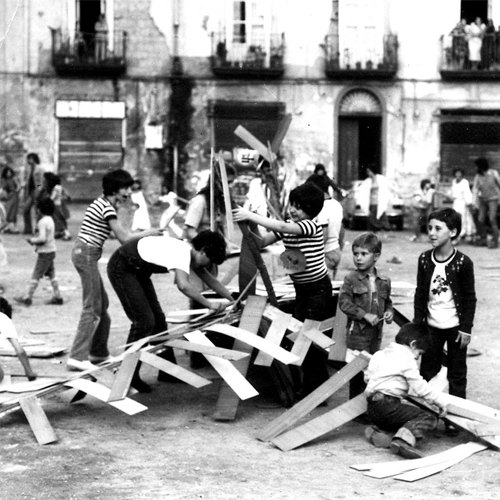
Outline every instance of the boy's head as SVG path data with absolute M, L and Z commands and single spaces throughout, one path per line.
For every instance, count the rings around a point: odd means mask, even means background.
M 40 163 L 40 159 L 37 153 L 30 153 L 26 156 L 28 164 L 35 166 L 33 165 L 39 165 Z
M 0 313 L 4 314 L 10 318 L 12 318 L 12 307 L 8 301 L 3 297 L 0 297 Z
M 424 191 L 429 188 L 431 187 L 431 181 L 428 179 L 423 179 L 420 184 L 421 190 Z
M 462 216 L 452 208 L 442 208 L 431 213 L 428 218 L 428 225 L 429 237 L 434 247 L 440 246 L 448 241 L 456 238 L 460 235 L 462 228 Z
M 430 338 L 428 330 L 426 326 L 410 322 L 402 326 L 395 338 L 396 343 L 410 347 L 414 351 L 417 356 L 428 349 L 430 342 Z
M 54 203 L 51 199 L 46 197 L 39 200 L 37 204 L 37 208 L 40 212 L 42 214 L 46 216 L 52 216 L 54 212 L 55 207 Z
M 453 171 L 453 175 L 455 179 L 460 180 L 465 176 L 464 170 L 461 168 L 455 168 Z
M 314 173 L 307 178 L 306 182 L 308 183 L 312 183 L 323 191 L 323 193 L 324 193 L 328 194 L 329 190 L 329 184 L 328 180 L 325 175 Z
M 489 170 L 489 163 L 487 159 L 482 157 L 475 159 L 475 162 L 477 169 L 478 174 L 483 175 L 484 175 L 485 172 Z
M 132 176 L 126 171 L 122 169 L 116 169 L 105 174 L 102 181 L 103 191 L 104 196 L 112 196 L 118 194 L 121 189 L 126 188 L 131 188 L 134 183 Z
M 356 237 L 352 243 L 353 261 L 358 271 L 371 272 L 380 256 L 382 247 L 382 244 L 379 238 L 372 232 L 366 232 Z
M 314 174 L 316 174 L 322 176 L 326 176 L 326 169 L 324 165 L 320 163 L 319 163 L 315 165 Z
M 195 250 L 199 252 L 203 252 L 210 262 L 205 265 L 215 264 L 219 265 L 223 263 L 226 257 L 226 243 L 223 236 L 219 233 L 208 230 L 203 230 L 192 241 L 192 245 Z M 198 268 L 201 265 L 198 261 Z M 202 263 L 201 267 L 206 267 Z
M 307 182 L 290 191 L 289 201 L 291 206 L 304 212 L 305 216 L 297 220 L 312 219 L 318 215 L 323 208 L 324 200 L 324 193 L 314 184 Z M 292 213 L 292 220 L 294 220 Z
M 140 179 L 134 179 L 132 187 L 132 189 L 135 193 L 136 192 L 140 191 L 142 188 L 142 183 Z

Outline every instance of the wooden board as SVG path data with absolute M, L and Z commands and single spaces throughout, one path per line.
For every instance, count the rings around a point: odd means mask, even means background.
M 270 304 L 267 304 L 263 316 L 272 321 L 273 321 L 279 317 L 283 313 L 276 307 Z M 292 317 L 288 325 L 287 330 L 293 332 L 297 332 L 303 327 L 303 323 L 295 318 Z
M 207 354 L 232 361 L 236 361 L 247 357 L 251 354 L 244 352 L 212 346 L 203 345 L 183 340 L 173 340 L 167 342 L 166 345 L 175 348 L 183 349 L 188 351 L 197 352 L 203 354 Z
M 239 125 L 234 132 L 235 136 L 236 135 L 246 143 L 253 149 L 257 151 L 259 155 L 263 157 L 271 164 L 274 160 L 274 155 L 270 156 L 268 148 L 252 134 L 246 129 L 243 126 Z
M 292 430 L 278 436 L 271 440 L 273 444 L 283 451 L 289 451 L 320 437 L 330 432 L 357 417 L 366 411 L 367 405 L 365 394 L 361 394 L 334 409 Z
M 331 377 L 319 387 L 297 404 L 274 420 L 258 433 L 257 438 L 262 441 L 268 441 L 284 432 L 326 400 L 357 374 L 368 366 L 369 359 L 362 353 L 357 356 L 349 363 Z
M 334 323 L 333 330 L 332 339 L 335 343 L 330 349 L 328 359 L 334 361 L 345 361 L 346 357 L 346 352 L 347 348 L 346 344 L 347 326 L 348 319 L 346 315 L 341 311 L 339 306 L 337 306 L 336 314 L 334 318 Z
M 25 349 L 26 353 L 29 358 L 39 358 L 43 359 L 50 358 L 62 355 L 66 352 L 66 348 L 62 347 L 51 347 L 27 346 L 23 349 Z M 0 356 L 16 357 L 17 355 L 15 351 L 10 349 L 0 349 Z
M 180 366 L 162 358 L 154 354 L 149 353 L 145 351 L 142 351 L 140 357 L 141 361 L 150 365 L 194 387 L 199 388 L 209 385 L 212 382 Z
M 257 338 L 257 334 L 259 329 L 266 303 L 265 297 L 249 296 L 248 298 L 238 325 L 247 332 L 247 337 L 252 335 Z M 236 391 L 228 384 L 222 384 L 213 417 L 216 421 L 231 421 L 235 419 L 239 404 L 239 400 Z M 246 358 L 234 363 L 234 367 L 243 379 L 246 375 L 249 367 L 250 358 Z M 234 343 L 233 348 L 248 353 L 252 352 L 252 346 L 247 342 L 237 339 Z
M 270 149 L 271 149 L 273 153 L 277 153 L 288 130 L 292 120 L 292 114 L 286 114 L 281 120 L 278 125 L 276 133 L 271 143 Z
M 317 329 L 312 328 L 303 330 L 301 330 L 301 334 L 308 338 L 311 342 L 315 344 L 319 347 L 325 350 L 329 350 L 335 342 L 330 338 L 322 333 L 319 329 L 321 326 L 320 324 Z
M 51 426 L 38 398 L 34 396 L 23 398 L 20 401 L 20 405 L 37 440 L 37 442 L 41 445 L 52 443 L 57 441 L 57 437 L 52 427 Z
M 271 323 L 266 335 L 265 340 L 275 345 L 280 346 L 282 340 L 293 315 L 277 310 L 276 317 Z M 273 357 L 260 350 L 254 362 L 255 365 L 262 366 L 271 366 L 273 361 Z
M 309 330 L 316 330 L 319 326 L 320 322 L 308 319 L 306 319 L 303 324 L 303 325 L 293 346 L 291 352 L 293 355 L 297 356 L 298 359 L 291 364 L 301 366 L 307 354 L 312 342 L 308 336 L 303 334 Z
M 227 230 L 226 234 L 228 241 L 234 241 L 235 238 L 234 233 L 234 224 L 232 214 L 232 210 L 231 197 L 228 182 L 226 169 L 224 160 L 221 155 L 218 155 L 218 160 L 220 172 L 222 186 L 224 199 L 225 211 L 225 218 L 227 226 Z
M 57 384 L 67 379 L 61 378 L 46 378 L 40 377 L 33 381 L 28 381 L 12 384 L 14 383 L 0 385 L 0 392 L 6 392 L 19 394 L 20 393 L 39 391 L 40 390 Z
M 138 362 L 141 356 L 141 352 L 137 351 L 126 355 L 123 360 L 119 368 L 109 395 L 108 402 L 114 402 L 122 400 L 126 397 Z
M 235 327 L 224 324 L 217 324 L 206 327 L 206 330 L 224 334 L 230 336 L 243 344 L 247 344 L 264 352 L 285 364 L 295 364 L 298 360 L 297 356 L 255 334 L 250 332 L 245 328 Z M 239 344 L 234 348 L 241 349 Z M 265 298 L 259 297 L 261 299 L 265 300 Z

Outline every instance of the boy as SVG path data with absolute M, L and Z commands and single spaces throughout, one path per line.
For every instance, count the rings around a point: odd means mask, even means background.
M 423 356 L 420 371 L 425 380 L 430 380 L 440 371 L 443 360 L 443 346 L 447 344 L 447 358 L 449 393 L 462 398 L 466 398 L 467 368 L 466 364 L 467 346 L 470 342 L 476 304 L 475 284 L 473 264 L 469 257 L 463 254 L 454 247 L 453 242 L 461 234 L 461 215 L 451 208 L 444 208 L 430 213 L 428 223 L 428 235 L 433 248 L 420 255 L 418 262 L 417 284 L 414 301 L 414 323 L 427 325 L 430 333 L 430 347 Z
M 373 424 L 386 431 L 396 432 L 389 445 L 391 451 L 405 458 L 421 458 L 422 454 L 414 447 L 424 437 L 427 431 L 433 430 L 437 427 L 438 417 L 432 413 L 402 402 L 402 399 L 408 395 L 410 389 L 419 397 L 423 398 L 430 403 L 435 404 L 442 409 L 441 416 L 446 412 L 446 403 L 445 394 L 432 390 L 419 373 L 417 361 L 420 356 L 427 348 L 430 342 L 429 334 L 425 325 L 417 325 L 413 323 L 407 323 L 400 330 L 395 339 L 388 347 L 374 354 L 365 373 L 368 414 Z M 368 428 L 366 434 L 373 444 L 377 444 L 377 435 L 383 434 L 376 429 Z
M 53 290 L 53 297 L 45 304 L 52 305 L 63 305 L 63 300 L 59 291 L 58 282 L 55 275 L 55 268 L 54 263 L 56 254 L 55 233 L 55 224 L 52 216 L 55 208 L 54 203 L 50 198 L 43 198 L 37 202 L 37 208 L 41 216 L 37 224 L 37 232 L 36 236 L 27 238 L 27 242 L 35 247 L 35 251 L 37 254 L 37 261 L 31 279 L 29 288 L 25 296 L 13 297 L 16 301 L 27 306 L 31 306 L 34 293 L 41 279 L 45 276 L 49 279 Z
M 311 182 L 323 191 L 324 195 L 324 204 L 323 208 L 317 217 L 317 223 L 322 226 L 324 237 L 326 266 L 328 268 L 331 279 L 335 279 L 338 266 L 341 259 L 342 245 L 343 247 L 344 228 L 342 224 L 343 216 L 343 210 L 341 204 L 330 196 L 329 191 L 330 186 L 326 175 L 313 174 L 307 178 L 307 182 Z
M 339 308 L 348 316 L 347 335 L 346 343 L 348 348 L 373 354 L 380 349 L 382 334 L 383 321 L 389 324 L 393 321 L 393 309 L 391 297 L 391 282 L 389 278 L 379 275 L 375 266 L 381 254 L 382 244 L 379 238 L 373 233 L 367 232 L 356 237 L 352 245 L 353 259 L 356 270 L 351 272 L 345 277 L 339 296 Z M 361 372 L 350 381 L 350 399 L 364 392 L 366 386 Z
M 263 236 L 262 247 L 282 239 L 286 250 L 281 257 L 282 261 L 292 263 L 292 267 L 289 271 L 295 288 L 296 298 L 293 316 L 300 321 L 309 319 L 321 321 L 329 316 L 331 309 L 332 286 L 326 268 L 322 227 L 312 220 L 321 212 L 324 201 L 323 192 L 311 183 L 305 183 L 290 191 L 290 220 L 286 222 L 268 218 L 241 208 L 232 211 L 236 222 L 248 220 L 273 231 Z M 317 349 L 310 349 L 302 365 L 304 379 L 302 389 L 297 395 L 298 398 L 304 397 L 328 379 L 326 360 Z
M 32 369 L 26 352 L 20 344 L 18 340 L 18 335 L 14 325 L 11 319 L 12 315 L 12 308 L 8 301 L 4 298 L 0 296 L 0 339 L 8 339 L 15 351 L 17 356 L 22 364 L 27 377 L 30 382 L 38 378 Z M 4 377 L 4 373 L 0 365 L 0 383 Z
M 117 217 L 116 209 L 119 204 L 125 202 L 131 194 L 131 187 L 134 182 L 130 174 L 124 170 L 118 169 L 105 174 L 102 181 L 103 195 L 92 202 L 86 210 L 79 233 L 76 239 L 72 254 L 72 261 L 80 277 L 82 285 L 82 297 L 83 307 L 74 341 L 66 364 L 69 370 L 82 371 L 93 368 L 92 363 L 99 363 L 109 359 L 109 352 L 107 346 L 111 321 L 107 311 L 109 302 L 98 267 L 98 262 L 102 254 L 102 247 L 112 231 L 121 244 L 131 239 L 150 235 L 161 234 L 160 230 L 154 229 L 133 233 L 124 229 Z

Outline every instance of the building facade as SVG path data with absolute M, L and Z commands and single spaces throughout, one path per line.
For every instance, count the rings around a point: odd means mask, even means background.
M 208 168 L 211 149 L 224 151 L 243 171 L 252 155 L 250 147 L 233 132 L 241 124 L 265 144 L 272 141 L 284 115 L 293 117 L 278 154 L 288 176 L 296 172 L 304 178 L 317 162 L 325 164 L 343 187 L 364 176 L 367 164 L 398 182 L 403 194 L 413 192 L 423 177 L 448 180 L 453 167 L 463 167 L 469 177 L 474 174 L 473 159 L 485 155 L 496 167 L 500 166 L 500 35 L 495 34 L 500 22 L 500 0 L 450 0 L 410 2 L 405 0 L 138 0 L 0 0 L 2 40 L 0 48 L 0 156 L 21 170 L 27 151 L 38 151 L 45 166 L 59 172 L 74 198 L 91 198 L 99 192 L 100 173 L 120 165 L 141 178 L 148 192 L 158 192 L 165 177 L 169 188 L 192 191 L 198 173 Z M 480 39 L 479 61 L 474 55 L 473 37 Z M 479 36 L 468 26 L 479 16 Z

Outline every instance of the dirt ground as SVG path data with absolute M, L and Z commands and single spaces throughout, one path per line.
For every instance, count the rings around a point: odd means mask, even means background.
M 134 398 L 148 407 L 147 411 L 129 416 L 91 397 L 70 405 L 60 393 L 43 399 L 44 409 L 58 437 L 58 442 L 43 447 L 38 445 L 22 412 L 15 411 L 0 417 L 0 500 L 34 499 L 38 500 L 197 499 L 217 500 L 232 499 L 329 499 L 374 498 L 397 499 L 470 498 L 482 500 L 498 498 L 500 452 L 484 450 L 440 474 L 413 483 L 406 483 L 392 479 L 372 479 L 350 468 L 350 464 L 401 460 L 384 450 L 374 448 L 364 437 L 364 425 L 352 422 L 309 444 L 287 453 L 254 438 L 258 431 L 286 410 L 277 405 L 263 373 L 253 374 L 260 396 L 241 403 L 236 421 L 229 423 L 215 422 L 212 417 L 220 384 L 219 376 L 209 367 L 197 372 L 214 382 L 199 390 L 186 385 L 157 382 L 155 369 L 146 367 L 142 373 L 155 390 L 150 394 L 137 394 Z M 465 246 L 461 249 L 475 261 L 478 307 L 472 345 L 481 355 L 469 358 L 468 398 L 492 407 L 500 407 L 500 386 L 497 381 L 500 364 L 500 340 L 498 324 L 500 270 L 499 251 Z M 45 306 L 44 301 L 51 297 L 47 282 L 39 286 L 32 307 L 15 306 L 14 319 L 22 339 L 43 341 L 47 346 L 69 348 L 81 308 L 79 280 L 70 260 L 72 242 L 59 242 L 56 268 L 65 302 L 63 306 Z M 378 268 L 397 282 L 415 282 L 417 255 L 428 247 L 427 243 L 409 243 L 409 232 L 388 234 Z M 0 281 L 9 300 L 25 290 L 35 261 L 33 251 L 21 235 L 2 235 L 10 264 L 0 272 Z M 109 345 L 113 354 L 119 353 L 127 335 L 128 322 L 106 278 L 111 303 L 112 331 Z M 187 300 L 173 287 L 171 275 L 156 277 L 156 285 L 165 311 L 188 308 Z M 452 439 L 439 429 L 422 450 L 428 455 L 443 451 L 471 439 L 464 433 Z M 48 359 L 31 359 L 35 370 L 41 376 L 66 376 L 65 355 Z M 401 311 L 411 317 L 411 297 L 395 286 L 395 300 Z M 325 412 L 348 399 L 344 388 L 331 397 L 327 407 L 314 410 L 308 418 Z M 22 369 L 16 358 L 2 357 L 0 362 L 15 375 L 22 375 Z M 84 207 L 73 205 L 70 230 L 76 234 Z M 342 279 L 351 265 L 350 248 L 347 244 L 337 279 Z M 105 247 L 102 270 L 105 277 L 105 262 L 119 243 L 110 240 Z M 398 328 L 391 326 L 385 329 L 384 344 L 393 339 Z M 188 366 L 188 359 L 184 352 L 177 351 L 179 363 Z M 49 334 L 29 333 L 41 330 L 58 330 Z M 402 260 L 401 264 L 388 263 L 394 256 Z M 354 233 L 348 232 L 348 240 L 352 241 Z M 225 263 L 220 274 L 230 265 Z

